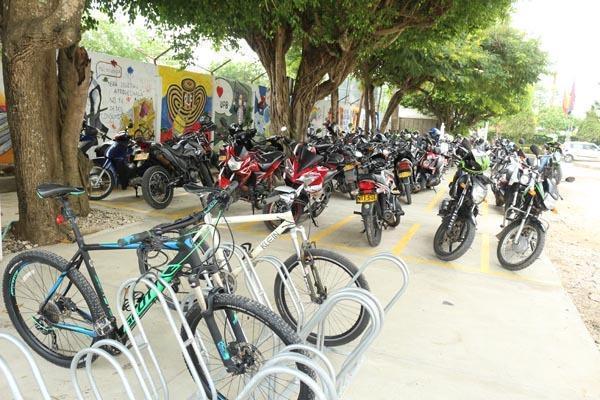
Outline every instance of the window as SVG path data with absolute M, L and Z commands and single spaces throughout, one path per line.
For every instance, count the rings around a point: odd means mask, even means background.
M 584 150 L 591 150 L 595 151 L 598 150 L 597 146 L 594 144 L 588 143 L 590 144 L 584 144 L 582 145 Z

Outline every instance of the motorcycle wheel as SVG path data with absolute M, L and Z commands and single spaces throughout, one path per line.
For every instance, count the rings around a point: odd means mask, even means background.
M 401 205 L 398 196 L 393 196 L 395 204 L 395 209 L 394 216 L 392 220 L 393 221 L 386 221 L 390 227 L 396 227 L 400 224 L 401 220 Z
M 410 182 L 408 182 L 403 184 L 406 198 L 406 204 L 410 205 L 412 203 L 411 192 L 411 186 Z
M 330 181 L 323 185 L 324 197 L 323 199 L 318 205 L 314 211 L 314 216 L 315 218 L 319 216 L 325 209 L 327 206 L 333 191 L 333 183 Z
M 474 240 L 475 234 L 475 226 L 471 220 L 459 216 L 456 221 L 449 236 L 447 229 L 450 216 L 442 218 L 442 222 L 435 233 L 433 245 L 434 251 L 439 259 L 446 261 L 456 260 L 467 252 Z M 444 245 L 448 242 L 448 249 L 446 249 Z M 456 247 L 453 248 L 453 244 L 458 243 Z
M 289 211 L 291 208 L 295 223 L 299 221 L 303 214 L 303 206 L 297 199 L 292 202 L 291 206 L 282 200 L 278 200 L 274 202 L 270 203 L 264 205 L 263 210 L 263 214 L 282 213 Z M 274 231 L 281 223 L 278 221 L 264 221 L 265 225 L 270 231 Z M 272 191 L 266 198 L 274 197 L 280 195 L 280 192 Z
M 90 189 L 88 193 L 89 200 L 101 200 L 105 198 L 110 195 L 114 188 L 116 183 L 113 174 L 109 170 L 96 166 L 91 168 L 89 175 L 89 179 Z
M 518 243 L 514 243 L 514 239 L 522 220 L 516 220 L 506 226 L 499 236 L 499 240 L 497 250 L 497 257 L 503 268 L 512 271 L 516 271 L 521 270 L 529 266 L 538 258 L 542 251 L 545 243 L 545 233 L 539 225 L 526 222 L 523 228 L 521 238 Z M 517 258 L 511 257 L 511 252 L 517 256 Z M 529 248 L 531 252 L 525 252 Z
M 500 191 L 496 189 L 493 189 L 493 191 L 495 198 L 495 202 L 496 206 L 500 207 L 504 206 L 505 202 L 505 200 Z
M 174 190 L 173 186 L 169 185 L 170 176 L 168 171 L 163 167 L 159 165 L 155 165 L 148 168 L 144 173 L 142 180 L 142 193 L 145 201 L 154 209 L 164 209 L 172 202 Z
M 383 227 L 382 229 L 383 222 L 380 216 L 379 207 L 380 209 L 379 202 L 374 202 L 376 203 L 363 204 L 361 212 L 365 229 L 367 240 L 370 246 L 375 247 L 379 245 L 381 241 Z

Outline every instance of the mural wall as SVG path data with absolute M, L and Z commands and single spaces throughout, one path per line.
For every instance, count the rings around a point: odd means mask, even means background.
M 271 102 L 270 89 L 264 86 L 254 86 L 254 112 L 253 119 L 255 128 L 259 134 L 264 135 L 270 133 L 271 112 L 270 103 Z
M 212 109 L 212 95 L 213 83 L 211 75 L 196 73 L 159 65 L 158 72 L 162 81 L 161 90 L 161 108 L 160 141 L 170 140 L 174 134 L 180 135 L 194 129 L 199 129 L 199 118 L 205 114 L 211 115 Z
M 215 79 L 214 98 L 214 121 L 219 131 L 224 133 L 231 124 L 238 124 L 242 126 L 252 126 L 253 116 L 253 106 L 254 94 L 251 86 L 237 81 L 220 77 Z
M 88 102 L 86 110 L 85 119 L 88 124 L 112 135 L 117 132 L 126 129 L 131 122 L 134 126 L 128 131 L 133 135 L 140 135 L 149 140 L 153 140 L 157 138 L 158 127 L 157 112 L 159 81 L 156 72 L 156 66 L 119 57 L 98 53 L 90 53 L 92 68 L 92 78 L 88 94 Z
M 2 73 L 0 73 L 0 166 L 5 165 L 10 165 L 14 163 L 14 158 L 11 143 L 10 133 L 8 128 L 7 115 L 6 102 L 5 98 L 3 78 Z

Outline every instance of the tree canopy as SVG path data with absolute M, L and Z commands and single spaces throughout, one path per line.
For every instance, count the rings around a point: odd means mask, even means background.
M 431 113 L 444 123 L 450 131 L 463 132 L 481 121 L 503 115 L 515 114 L 522 110 L 528 98 L 527 94 L 530 86 L 538 80 L 540 74 L 545 71 L 547 60 L 546 54 L 541 51 L 536 40 L 526 39 L 521 32 L 505 26 L 494 26 L 482 32 L 464 34 L 445 44 L 437 56 L 440 64 L 437 69 L 442 72 L 421 86 L 418 92 L 405 98 L 403 104 Z
M 591 141 L 600 144 L 600 102 L 596 102 L 590 109 L 586 114 L 586 116 L 581 122 L 577 133 L 577 137 L 582 140 Z
M 315 101 L 329 95 L 352 71 L 360 55 L 365 51 L 390 45 L 409 28 L 422 29 L 433 27 L 440 30 L 455 31 L 467 30 L 494 19 L 508 10 L 512 0 L 382 0 L 366 2 L 362 0 L 288 0 L 270 1 L 256 0 L 215 2 L 206 0 L 118 0 L 100 2 L 101 8 L 112 13 L 119 7 L 126 9 L 132 17 L 141 14 L 157 25 L 180 29 L 182 33 L 175 43 L 182 51 L 201 37 L 211 39 L 217 43 L 235 42 L 244 39 L 257 54 L 267 72 L 272 90 L 272 108 L 274 129 L 286 124 L 302 135 L 308 122 L 308 115 Z M 301 49 L 301 57 L 293 86 L 288 80 L 286 56 L 293 45 Z

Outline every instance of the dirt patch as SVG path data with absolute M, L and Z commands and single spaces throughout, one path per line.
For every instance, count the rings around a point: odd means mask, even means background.
M 141 220 L 140 217 L 117 211 L 96 209 L 92 209 L 89 215 L 85 217 L 78 218 L 77 222 L 81 231 L 85 235 L 97 232 L 103 230 L 117 228 Z M 30 242 L 17 239 L 9 232 L 2 242 L 2 248 L 4 255 L 15 253 L 37 247 L 37 245 Z M 69 234 L 72 234 L 69 229 Z
M 596 200 L 600 194 L 600 169 L 593 169 L 573 167 L 571 172 L 578 179 L 572 184 L 564 183 L 560 185 L 560 191 L 565 200 L 558 203 L 559 213 L 547 217 L 550 223 L 546 252 L 553 263 L 558 267 L 563 285 L 572 298 L 593 338 L 600 350 L 600 263 L 596 254 L 600 248 L 600 211 L 596 205 Z

